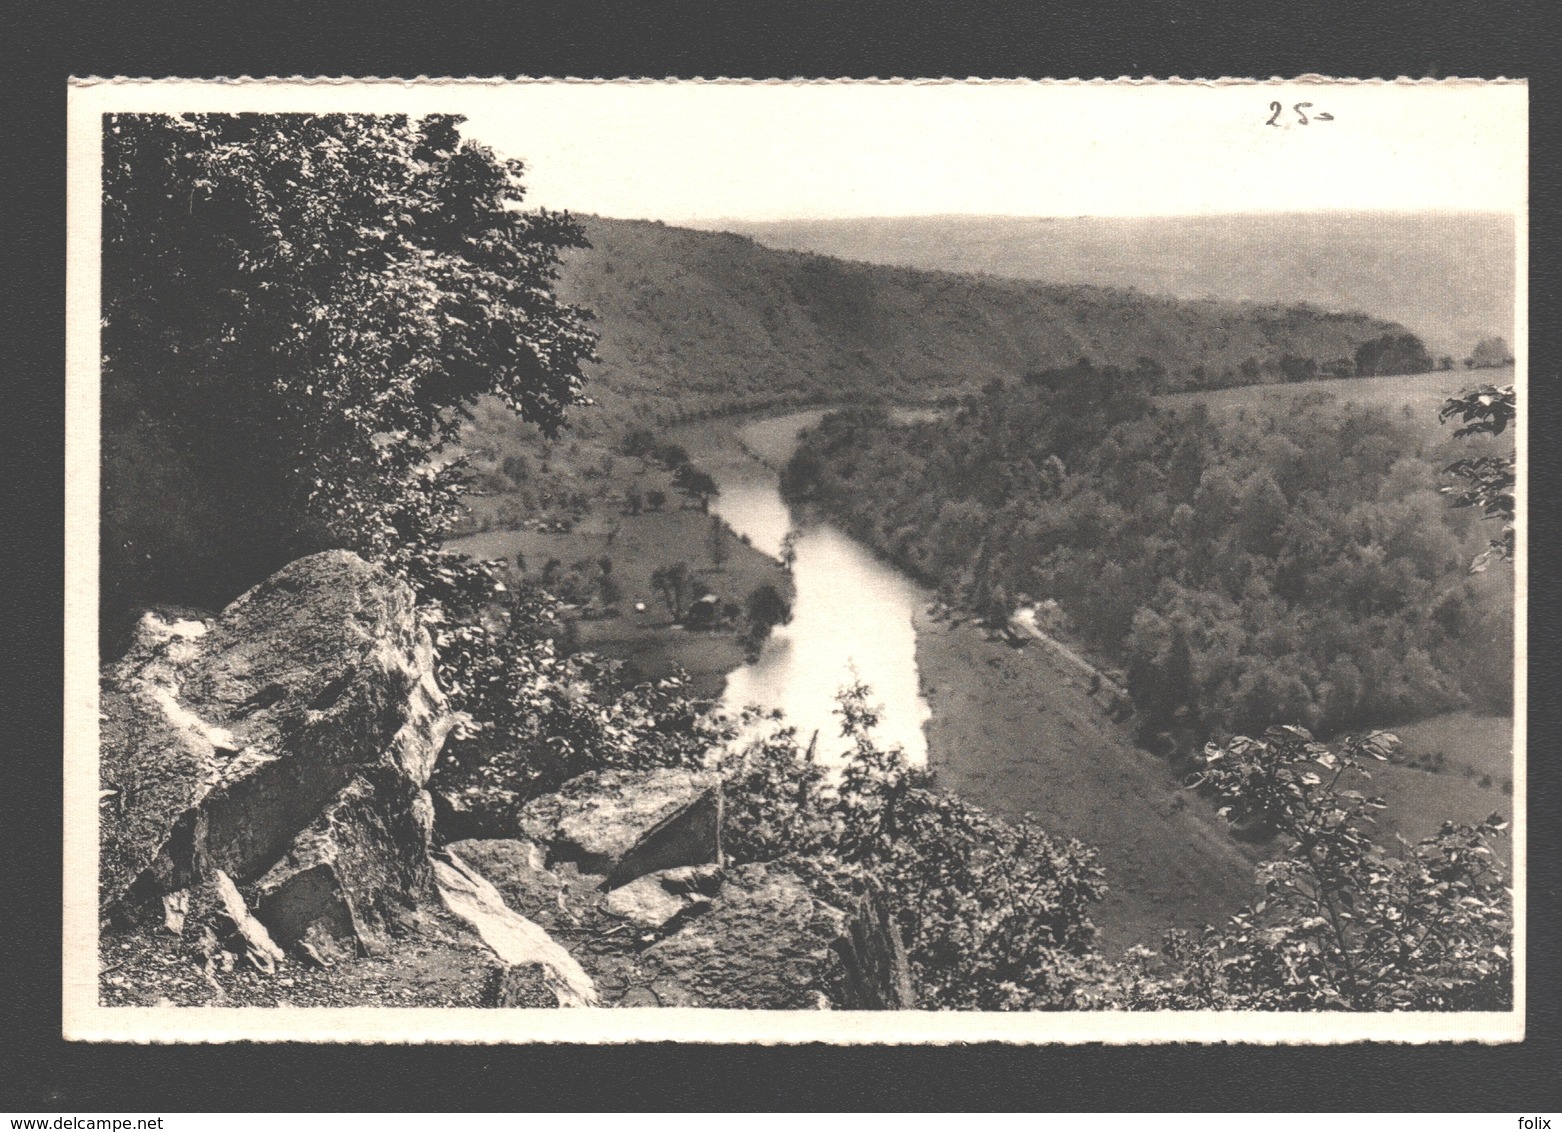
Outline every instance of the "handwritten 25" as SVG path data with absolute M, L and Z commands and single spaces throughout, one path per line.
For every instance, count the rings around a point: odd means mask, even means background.
M 1333 115 L 1327 112 L 1316 112 L 1309 117 L 1307 111 L 1315 104 L 1304 101 L 1294 104 L 1291 108 L 1297 119 L 1297 124 L 1305 126 L 1314 121 L 1334 121 Z M 1265 123 L 1267 126 L 1284 127 L 1291 123 L 1281 120 L 1285 109 L 1279 101 L 1273 101 L 1269 103 L 1271 115 Z

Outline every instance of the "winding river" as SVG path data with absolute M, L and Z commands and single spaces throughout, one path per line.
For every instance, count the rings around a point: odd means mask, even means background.
M 794 451 L 799 432 L 819 421 L 824 411 L 812 410 L 743 423 L 720 423 L 687 431 L 686 444 L 696 462 L 713 474 L 720 490 L 711 507 L 735 531 L 765 553 L 780 558 L 787 535 L 792 535 L 795 599 L 791 623 L 775 628 L 756 660 L 737 669 L 728 678 L 722 703 L 731 711 L 750 705 L 782 709 L 805 745 L 817 730 L 820 761 L 832 763 L 843 748 L 835 699 L 840 689 L 858 679 L 869 686 L 882 715 L 873 736 L 883 744 L 898 744 L 915 764 L 926 763 L 927 745 L 923 729 L 931 713 L 919 687 L 913 616 L 930 601 L 927 592 L 828 522 L 799 523 L 780 496 L 778 470 Z

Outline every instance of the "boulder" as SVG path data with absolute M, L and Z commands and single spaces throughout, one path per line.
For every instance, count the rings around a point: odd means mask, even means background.
M 452 851 L 446 850 L 446 860 L 433 860 L 433 870 L 440 897 L 450 911 L 471 925 L 506 968 L 534 969 L 554 999 L 554 1005 L 570 1007 L 597 1006 L 598 997 L 591 978 L 570 953 L 551 938 L 543 928 L 509 908 L 493 885 Z M 517 977 L 525 985 L 532 977 L 522 974 L 501 982 L 501 1002 L 507 985 L 513 990 Z
M 838 960 L 831 947 L 845 930 L 846 916 L 815 898 L 800 877 L 774 865 L 748 864 L 730 870 L 711 908 L 645 949 L 638 957 L 633 983 L 650 994 L 623 995 L 622 1004 L 698 1006 L 738 1009 L 816 1009 L 828 1003 L 827 993 L 838 983 Z
M 371 908 L 384 906 L 382 888 L 411 899 L 428 876 L 409 860 L 426 850 L 432 811 L 423 790 L 452 720 L 435 681 L 432 643 L 416 619 L 411 589 L 348 552 L 332 551 L 297 560 L 235 600 L 212 622 L 144 616 L 128 653 L 102 673 L 100 901 L 104 910 L 132 920 L 161 905 L 162 896 L 191 887 L 220 870 L 239 885 L 251 885 L 286 860 L 264 887 L 288 932 L 296 930 L 305 894 L 335 887 L 337 907 L 358 935 L 375 933 Z M 394 861 L 368 861 L 390 843 L 406 851 Z
M 617 770 L 593 772 L 569 781 L 556 793 L 530 802 L 518 815 L 522 835 L 546 847 L 548 862 L 572 861 L 583 872 L 601 876 L 605 887 L 616 888 L 648 873 L 685 866 L 721 864 L 722 801 L 719 779 L 714 773 L 682 768 L 660 768 L 639 771 Z
M 272 939 L 264 925 L 251 914 L 244 899 L 231 879 L 219 868 L 212 873 L 211 881 L 222 906 L 229 950 L 243 957 L 255 967 L 266 973 L 274 972 L 276 962 L 283 960 L 285 955 Z
M 708 896 L 686 890 L 682 892 L 675 891 L 664 882 L 665 874 L 651 873 L 640 877 L 607 893 L 602 905 L 607 914 L 623 919 L 636 926 L 650 931 L 667 931 L 689 916 L 700 913 L 712 905 Z
M 670 892 L 682 894 L 697 894 L 712 897 L 719 892 L 724 876 L 724 869 L 718 864 L 695 865 L 664 870 L 656 874 L 663 886 Z
M 515 839 L 460 840 L 447 845 L 445 850 L 459 858 L 493 884 L 510 906 L 551 930 L 553 919 L 567 906 L 576 902 L 576 897 L 566 894 L 568 879 L 560 873 L 547 869 L 544 850 L 533 842 Z M 597 892 L 596 885 L 592 885 L 587 897 Z
M 316 955 L 381 954 L 390 943 L 390 929 L 407 918 L 419 901 L 434 894 L 429 856 L 432 810 L 426 795 L 389 767 L 370 767 L 355 778 L 293 842 L 285 856 L 256 883 L 257 914 L 284 948 L 306 942 Z

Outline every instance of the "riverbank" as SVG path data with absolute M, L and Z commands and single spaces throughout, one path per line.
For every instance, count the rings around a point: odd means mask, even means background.
M 539 581 L 550 568 L 565 575 L 584 563 L 581 573 L 600 572 L 600 560 L 607 559 L 618 600 L 606 604 L 607 614 L 576 611 L 572 619 L 575 647 L 623 661 L 630 680 L 653 682 L 681 668 L 687 673 L 695 698 L 710 700 L 720 699 L 728 674 L 745 662 L 748 648 L 741 639 L 741 625 L 710 629 L 689 629 L 678 625 L 651 580 L 654 570 L 683 562 L 692 581 L 717 596 L 717 605 L 732 604 L 742 608 L 755 588 L 768 584 L 790 600 L 791 580 L 775 559 L 744 542 L 722 523 L 719 537 L 712 532 L 718 517 L 693 508 L 624 514 L 615 506 L 600 504 L 568 531 L 492 530 L 449 541 L 447 549 L 479 559 L 503 558 L 514 564 L 521 555 L 526 577 Z
M 930 766 L 941 786 L 1008 818 L 1030 815 L 1052 835 L 1075 838 L 1096 849 L 1111 891 L 1093 913 L 1105 951 L 1114 952 L 1136 943 L 1155 944 L 1167 928 L 1219 923 L 1253 897 L 1253 864 L 1267 855 L 1262 847 L 1238 846 L 1208 803 L 1183 788 L 1167 764 L 1133 745 L 1129 723 L 1114 723 L 1092 696 L 1088 680 L 1068 662 L 1036 643 L 1019 649 L 970 625 L 953 625 L 923 613 L 915 618 L 917 657 L 923 692 L 933 713 L 926 727 Z

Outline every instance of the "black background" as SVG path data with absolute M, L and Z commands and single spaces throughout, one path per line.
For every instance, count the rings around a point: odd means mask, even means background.
M 24 1114 L 103 1112 L 686 1109 L 1470 1111 L 1557 1112 L 1562 1092 L 1559 998 L 1558 689 L 1557 470 L 1556 273 L 1549 255 L 1557 198 L 1555 73 L 1562 39 L 1541 17 L 1552 4 L 1479 2 L 1094 5 L 931 6 L 734 4 L 313 3 L 303 4 L 53 4 L 7 18 L 2 185 L 6 242 L 0 412 L 7 506 L 4 608 L 6 726 L 0 730 L 0 792 L 6 848 L 0 1004 L 7 1046 L 0 1058 L 0 1111 Z M 70 1044 L 60 1041 L 61 650 L 65 136 L 66 77 L 128 75 L 133 77 L 511 75 L 598 77 L 1271 77 L 1313 72 L 1348 77 L 1524 77 L 1532 80 L 1531 469 L 1528 1040 L 1519 1046 L 889 1048 L 620 1046 L 616 1047 L 125 1046 Z

